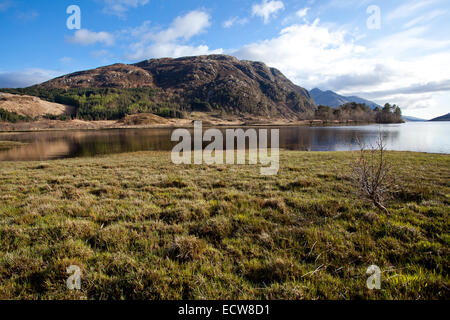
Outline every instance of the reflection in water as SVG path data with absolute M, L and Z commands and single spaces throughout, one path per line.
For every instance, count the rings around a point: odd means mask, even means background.
M 108 154 L 149 150 L 171 150 L 176 143 L 170 141 L 173 129 L 166 128 L 162 129 L 122 129 L 94 131 L 27 132 L 23 133 L 0 133 L 0 141 L 16 141 L 29 143 L 27 145 L 0 152 L 0 160 L 13 161 L 45 160 L 74 157 L 87 157 Z M 357 138 L 366 144 L 372 144 L 378 135 L 380 129 L 389 149 L 411 151 L 441 153 L 450 153 L 450 122 L 422 122 L 380 126 L 376 125 L 344 127 L 280 127 L 280 148 L 292 150 L 323 151 L 335 151 L 354 150 L 358 149 Z

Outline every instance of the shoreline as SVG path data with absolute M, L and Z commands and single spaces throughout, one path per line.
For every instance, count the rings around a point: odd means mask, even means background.
M 57 162 L 86 161 L 91 161 L 102 159 L 108 161 L 119 158 L 124 158 L 133 156 L 152 155 L 159 155 L 160 157 L 169 156 L 172 151 L 164 150 L 137 150 L 139 151 L 123 152 L 83 156 L 68 157 L 37 160 L 0 160 L 0 163 L 7 164 L 18 164 L 22 163 L 33 164 L 45 164 Z M 337 154 L 347 155 L 357 153 L 357 150 L 327 151 L 316 151 L 294 150 L 280 148 L 280 154 L 287 156 L 294 154 L 324 155 Z M 393 156 L 403 155 L 406 156 L 442 156 L 449 156 L 449 153 L 442 153 L 418 151 L 398 150 L 387 150 L 387 153 Z M 0 151 L 8 151 L 8 149 L 0 149 Z M 204 162 L 203 164 L 193 166 L 205 166 Z M 6 141 L 0 141 L 0 146 L 1 148 L 1 143 Z M 248 165 L 251 166 L 259 166 L 257 165 Z M 223 166 L 226 167 L 225 163 Z
M 295 127 L 299 126 L 310 127 L 350 126 L 358 125 L 358 126 L 378 124 L 374 122 L 358 121 L 349 120 L 345 121 L 302 120 L 298 121 L 278 121 L 264 122 L 224 121 L 211 121 L 208 119 L 168 119 L 168 123 L 159 124 L 131 125 L 124 125 L 119 121 L 112 120 L 96 121 L 70 120 L 72 121 L 48 120 L 42 121 L 14 123 L 0 122 L 0 134 L 7 133 L 42 132 L 63 131 L 94 131 L 105 130 L 128 129 L 165 129 L 188 128 L 193 128 L 193 121 L 203 121 L 204 128 L 257 127 Z

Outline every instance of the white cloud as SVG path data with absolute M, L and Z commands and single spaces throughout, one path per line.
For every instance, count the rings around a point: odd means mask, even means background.
M 415 27 L 397 32 L 383 37 L 370 44 L 374 51 L 377 50 L 380 58 L 392 57 L 392 56 L 405 58 L 406 57 L 413 56 L 417 57 L 423 56 L 427 53 L 443 49 L 450 46 L 450 39 L 435 39 L 429 36 L 430 34 L 430 30 L 428 26 L 422 26 L 418 27 Z
M 144 22 L 141 26 L 123 32 L 139 39 L 130 46 L 132 53 L 127 55 L 127 59 L 134 61 L 153 58 L 172 57 L 178 57 L 198 55 L 223 53 L 223 49 L 210 50 L 208 46 L 203 44 L 199 45 L 186 44 L 187 41 L 200 34 L 204 33 L 211 24 L 211 18 L 209 14 L 204 11 L 194 10 L 176 18 L 167 29 L 158 31 L 151 30 L 149 21 Z
M 296 13 L 297 16 L 301 18 L 307 17 L 306 16 L 310 8 L 304 8 L 299 10 Z
M 224 22 L 223 25 L 224 28 L 230 28 L 234 25 L 244 25 L 248 23 L 250 21 L 246 18 L 232 17 Z
M 293 25 L 282 30 L 278 37 L 255 43 L 245 46 L 236 52 L 237 56 L 245 59 L 262 61 L 279 69 L 297 83 L 308 87 L 348 72 L 356 72 L 361 71 L 361 66 L 353 64 L 352 58 L 359 55 L 364 52 L 364 48 L 346 40 L 346 33 L 343 31 L 331 31 L 324 27 L 319 25 L 319 19 L 313 23 Z
M 82 45 L 92 45 L 98 43 L 102 43 L 108 46 L 113 45 L 115 41 L 114 36 L 111 34 L 107 32 L 94 32 L 86 29 L 82 29 L 76 31 L 73 37 L 69 38 L 69 42 Z
M 167 42 L 174 41 L 179 39 L 188 40 L 194 36 L 198 35 L 202 33 L 211 25 L 210 20 L 211 19 L 210 15 L 203 11 L 199 11 L 195 10 L 190 12 L 183 16 L 178 17 L 174 20 L 169 28 L 149 37 L 155 41 L 162 42 Z
M 252 15 L 254 16 L 258 16 L 263 18 L 265 24 L 267 24 L 272 16 L 276 14 L 279 10 L 284 10 L 284 3 L 281 1 L 275 1 L 263 0 L 263 2 L 259 4 L 254 4 L 252 7 Z
M 186 42 L 196 36 L 205 32 L 210 25 L 210 15 L 204 11 L 194 10 L 183 16 L 176 17 L 167 29 L 155 32 L 150 29 L 150 23 L 147 21 L 139 27 L 124 32 L 138 38 L 138 41 L 131 45 L 132 53 L 128 54 L 127 58 L 134 61 L 152 58 L 169 57 L 176 57 L 208 54 L 223 53 L 223 49 L 212 50 L 206 45 L 196 45 L 186 44 Z
M 12 72 L 0 72 L 0 88 L 16 88 L 27 87 L 33 85 L 38 84 L 62 75 L 62 72 L 53 70 L 49 70 L 34 68 L 26 69 L 22 71 Z
M 149 1 L 150 0 L 104 0 L 105 3 L 104 12 L 110 14 L 116 15 L 120 17 L 124 17 L 127 11 L 131 8 L 136 8 L 140 6 L 146 5 Z
M 282 30 L 277 37 L 249 44 L 233 53 L 241 59 L 257 60 L 279 69 L 289 78 L 299 85 L 310 89 L 314 87 L 334 90 L 345 95 L 359 95 L 365 98 L 370 98 L 381 104 L 388 101 L 399 104 L 407 110 L 416 110 L 428 106 L 433 114 L 444 113 L 435 98 L 439 95 L 450 96 L 450 76 L 441 70 L 450 70 L 450 40 L 429 38 L 429 29 L 422 27 L 409 29 L 380 38 L 363 46 L 358 44 L 358 39 L 344 29 L 340 29 L 320 24 L 319 19 L 311 23 L 292 25 Z

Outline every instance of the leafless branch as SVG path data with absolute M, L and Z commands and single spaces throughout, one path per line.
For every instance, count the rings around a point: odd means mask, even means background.
M 372 202 L 374 206 L 385 213 L 390 214 L 384 204 L 391 192 L 394 185 L 394 181 L 393 170 L 391 165 L 386 157 L 386 145 L 380 132 L 374 146 L 373 145 L 368 148 L 358 139 L 358 142 L 360 149 L 358 157 L 354 160 L 351 166 L 352 171 L 351 176 L 353 182 L 362 196 Z

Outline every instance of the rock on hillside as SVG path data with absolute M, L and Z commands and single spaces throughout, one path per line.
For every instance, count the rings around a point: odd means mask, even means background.
M 133 65 L 120 64 L 69 74 L 41 84 L 38 87 L 67 89 L 72 88 L 154 88 L 156 93 L 153 98 L 155 103 L 165 102 L 172 107 L 190 111 L 220 111 L 228 113 L 234 113 L 260 115 L 271 117 L 300 118 L 313 114 L 316 107 L 307 90 L 294 84 L 279 71 L 259 62 L 241 61 L 234 57 L 223 55 L 210 55 L 172 59 L 168 58 L 147 60 Z

